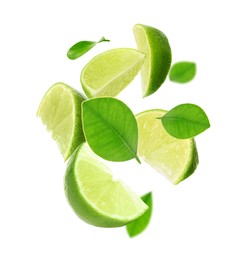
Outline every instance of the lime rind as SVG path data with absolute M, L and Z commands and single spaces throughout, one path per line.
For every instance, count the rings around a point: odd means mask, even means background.
M 177 184 L 191 176 L 195 171 L 199 163 L 199 159 L 197 149 L 196 143 L 194 139 L 192 139 L 192 150 L 191 148 L 192 153 L 191 158 L 188 163 L 185 169 L 183 174 L 176 180 L 174 184 Z

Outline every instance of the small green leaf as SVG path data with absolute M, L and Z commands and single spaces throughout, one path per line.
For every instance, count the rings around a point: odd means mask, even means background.
M 75 44 L 68 50 L 67 54 L 68 58 L 74 60 L 78 58 L 87 52 L 97 44 L 101 42 L 106 42 L 110 41 L 108 40 L 103 37 L 97 42 L 89 41 L 81 41 Z
M 174 82 L 181 83 L 186 83 L 190 81 L 195 77 L 196 71 L 196 64 L 193 62 L 177 62 L 179 63 L 175 63 L 171 68 L 169 75 L 169 79 Z
M 148 206 L 149 207 L 147 211 L 144 214 L 134 221 L 126 225 L 127 232 L 130 237 L 133 237 L 143 232 L 149 224 L 152 212 L 153 201 L 152 196 L 152 192 L 150 192 L 141 197 L 141 198 Z
M 137 155 L 138 135 L 138 131 L 137 122 L 131 110 L 121 101 L 115 98 L 103 97 L 95 98 L 82 102 L 82 116 L 83 128 L 86 140 L 92 150 L 103 159 L 111 161 L 125 161 L 134 158 L 140 163 L 140 161 Z
M 179 139 L 184 139 L 191 138 L 199 134 L 211 126 L 208 118 L 206 114 L 203 109 L 196 105 L 192 104 L 182 104 L 177 106 L 165 114 L 161 119 L 163 125 L 165 129 L 170 135 Z

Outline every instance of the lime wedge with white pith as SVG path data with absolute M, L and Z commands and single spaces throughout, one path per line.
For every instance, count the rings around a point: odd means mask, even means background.
M 158 109 L 153 110 L 148 110 L 136 115 L 138 126 L 139 135 L 138 146 L 138 156 L 155 169 L 159 172 L 166 176 L 173 184 L 177 184 L 185 179 L 191 175 L 195 170 L 198 164 L 198 157 L 197 150 L 194 139 L 177 139 L 169 135 L 164 129 L 160 119 L 166 112 L 166 111 Z
M 40 117 L 43 123 L 52 134 L 53 139 L 56 141 L 65 160 L 70 156 L 81 143 L 85 140 L 82 128 L 81 117 L 81 104 L 85 99 L 80 93 L 69 86 L 63 83 L 56 83 L 49 89 L 43 98 L 40 104 L 39 108 L 37 112 L 37 117 Z
M 126 48 L 120 48 L 107 51 L 97 56 L 90 61 L 82 70 L 80 79 L 83 89 L 88 98 L 103 96 L 109 96 L 113 97 L 119 94 L 135 77 L 138 73 L 141 68 L 145 58 L 145 54 L 141 52 L 134 49 Z
M 133 29 L 134 34 L 137 45 L 138 50 L 143 52 L 146 54 L 146 58 L 141 70 L 142 87 L 143 97 L 149 96 L 155 92 L 162 85 L 166 78 L 170 68 L 171 64 L 171 49 L 167 38 L 165 34 L 159 30 L 153 27 L 140 24 L 136 24 Z
M 71 157 L 66 171 L 65 180 L 65 192 L 69 203 L 78 216 L 89 224 L 102 227 L 117 227 L 125 225 L 142 215 L 149 207 L 134 193 L 119 180 L 114 180 L 109 169 L 99 160 L 99 157 L 94 154 L 86 143 L 83 143 Z

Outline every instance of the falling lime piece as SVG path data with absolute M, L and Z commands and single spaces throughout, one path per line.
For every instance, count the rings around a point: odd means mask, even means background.
M 90 149 L 86 143 L 80 145 L 80 147 L 72 156 L 68 165 L 65 178 L 65 191 L 68 201 L 75 212 L 81 219 L 92 225 L 103 227 L 116 227 L 125 225 L 141 216 L 148 208 L 146 204 L 134 193 L 120 181 L 113 179 L 110 171 Z
M 143 52 L 146 54 L 146 58 L 141 70 L 142 87 L 142 91 L 143 97 L 149 96 L 158 90 L 158 88 L 162 85 L 166 78 L 168 74 L 171 64 L 171 49 L 167 38 L 165 34 L 159 30 L 155 28 L 148 26 L 140 24 L 136 24 L 133 29 L 134 34 L 136 41 L 138 50 Z
M 81 117 L 81 104 L 85 99 L 81 94 L 74 89 L 67 85 L 63 83 L 56 83 L 49 89 L 43 98 L 40 104 L 39 108 L 37 112 L 37 117 L 40 117 L 43 123 L 52 134 L 53 139 L 56 141 L 65 160 L 70 156 L 81 143 L 85 140 L 82 128 Z
M 88 98 L 103 96 L 108 96 L 113 97 L 119 94 L 135 77 L 138 73 L 141 68 L 145 58 L 145 54 L 141 52 L 134 49 L 124 48 L 117 49 L 113 49 L 105 52 L 97 56 L 90 61 L 82 70 L 80 79 L 83 89 Z
M 196 147 L 194 139 L 177 139 L 168 134 L 165 129 L 164 129 L 160 119 L 166 112 L 166 111 L 158 109 L 153 110 L 148 110 L 136 115 L 138 126 L 139 135 L 138 144 L 138 156 L 155 169 L 161 173 L 169 179 L 172 183 L 177 184 L 185 179 L 192 174 L 195 170 L 198 164 L 198 156 Z

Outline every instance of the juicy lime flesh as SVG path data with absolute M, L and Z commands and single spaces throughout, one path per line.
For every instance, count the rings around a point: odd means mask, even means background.
M 37 115 L 41 118 L 43 123 L 46 125 L 48 130 L 52 132 L 52 136 L 54 140 L 56 140 L 58 144 L 62 154 L 65 154 L 68 149 L 71 140 L 69 136 L 72 136 L 73 128 L 74 127 L 73 122 L 73 98 L 71 94 L 64 86 L 60 85 L 61 86 L 50 89 L 45 96 L 38 110 Z
M 107 96 L 115 96 L 121 91 L 132 81 L 139 71 L 144 61 L 145 56 L 143 53 L 133 49 L 121 48 L 119 49 L 114 49 L 103 53 L 97 56 L 93 59 L 86 65 L 82 71 L 81 76 L 81 81 L 83 88 L 85 92 L 88 97 Z
M 143 65 L 141 69 L 141 76 L 142 88 L 143 96 L 146 94 L 149 83 L 151 71 L 151 53 L 150 51 L 148 39 L 144 30 L 143 27 L 138 26 L 134 28 L 134 34 L 136 39 L 137 45 L 138 50 L 143 50 L 143 51 L 146 55 L 146 57 Z
M 166 176 L 172 183 L 176 184 L 180 181 L 187 177 L 195 170 L 197 162 L 197 155 L 194 140 L 192 139 L 184 139 L 186 140 L 177 139 L 169 135 L 165 130 L 159 118 L 163 116 L 167 112 L 162 110 L 149 110 L 137 115 L 136 118 L 137 118 L 139 134 L 138 149 L 138 154 L 141 158 L 155 169 Z
M 72 88 L 63 83 L 55 83 L 48 91 L 42 100 L 37 113 L 37 116 L 41 118 L 42 122 L 46 125 L 48 131 L 50 131 L 54 140 L 56 140 L 61 152 L 65 159 L 70 155 L 72 149 L 72 145 L 74 145 L 74 138 L 76 138 L 77 143 L 80 143 L 83 135 L 81 125 L 80 126 L 80 131 L 79 136 L 74 136 L 75 134 L 76 122 L 80 120 L 76 119 L 81 116 L 76 114 L 79 109 L 82 98 L 77 95 Z
M 142 215 L 147 208 L 146 204 L 135 194 L 131 191 L 120 181 L 113 179 L 110 169 L 106 167 L 103 163 L 99 161 L 97 156 L 93 154 L 87 144 L 82 144 L 75 161 L 73 174 L 76 184 L 77 182 L 79 196 L 73 197 L 73 199 L 77 201 L 71 201 L 71 205 L 75 203 L 76 207 L 76 211 L 77 215 L 89 223 L 98 226 L 110 227 L 111 226 L 119 226 L 124 225 Z M 72 184 L 68 184 L 68 189 L 72 194 Z M 84 201 L 87 206 L 86 208 L 83 207 Z M 79 201 L 79 197 L 83 199 Z M 72 174 L 71 172 L 66 174 Z

